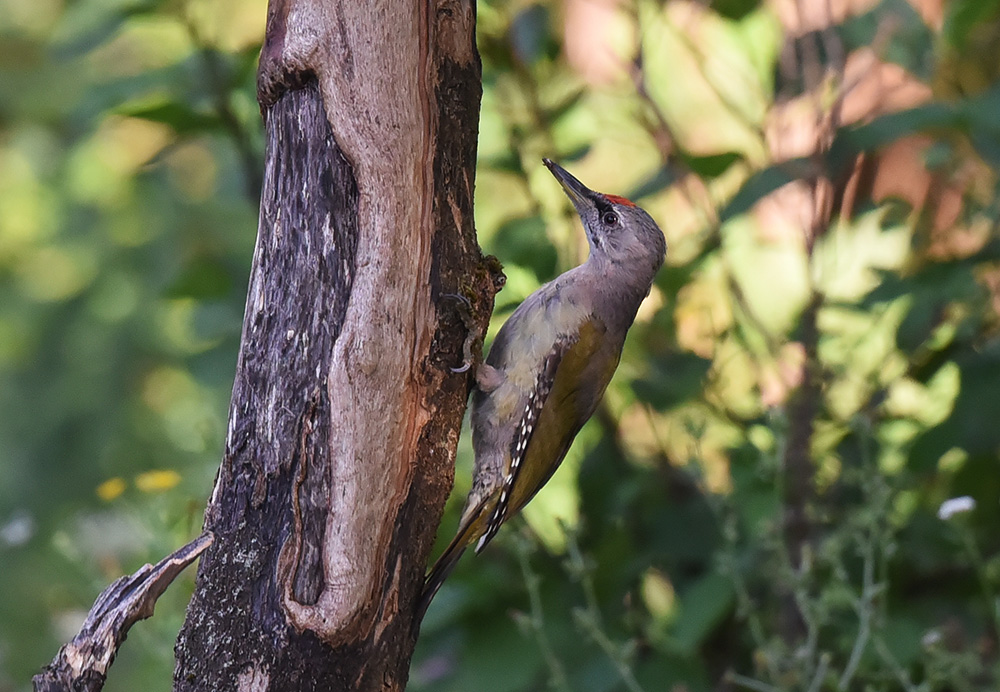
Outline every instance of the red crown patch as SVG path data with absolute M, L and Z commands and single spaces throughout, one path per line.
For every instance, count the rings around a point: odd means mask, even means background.
M 636 207 L 635 203 L 628 199 L 624 197 L 616 195 L 606 194 L 604 196 L 609 202 L 625 206 L 632 207 Z

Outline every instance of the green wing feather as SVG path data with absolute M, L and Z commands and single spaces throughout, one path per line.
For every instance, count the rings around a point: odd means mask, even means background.
M 576 435 L 593 413 L 617 366 L 621 347 L 607 342 L 605 325 L 594 317 L 582 323 L 577 335 L 558 341 L 551 357 L 555 358 L 551 383 L 528 437 L 522 461 L 513 468 L 507 492 L 499 488 L 476 507 L 466 510 L 456 536 L 438 559 L 425 581 L 418 617 L 418 621 L 441 585 L 453 569 L 468 546 L 478 540 L 477 552 L 492 539 L 500 525 L 523 508 L 553 474 L 565 456 Z M 512 443 L 514 453 L 518 442 L 516 438 Z
M 593 413 L 618 364 L 620 352 L 606 340 L 606 326 L 593 317 L 582 324 L 577 337 L 564 351 L 557 367 L 551 388 L 546 398 L 527 446 L 524 460 L 518 466 L 504 518 L 512 516 L 527 504 L 549 479 L 561 463 L 577 434 Z

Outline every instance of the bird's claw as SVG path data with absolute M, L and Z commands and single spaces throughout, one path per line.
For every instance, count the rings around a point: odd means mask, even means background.
M 479 330 L 472 316 L 472 302 L 463 295 L 455 293 L 441 294 L 441 298 L 453 299 L 459 303 L 457 310 L 459 316 L 467 330 L 467 335 L 463 345 L 463 364 L 458 367 L 449 367 L 450 372 L 458 374 L 468 372 L 474 363 L 473 346 L 480 338 Z
M 472 303 L 466 296 L 456 293 L 446 293 L 439 296 L 442 298 L 446 298 L 458 301 L 461 305 L 459 311 L 463 321 L 468 327 L 471 320 Z

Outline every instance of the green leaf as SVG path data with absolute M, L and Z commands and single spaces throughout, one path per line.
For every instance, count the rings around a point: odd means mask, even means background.
M 484 167 L 499 172 L 511 173 L 520 176 L 524 176 L 524 171 L 520 157 L 512 150 L 508 149 L 496 155 L 487 157 L 480 160 L 480 164 Z
M 752 175 L 723 209 L 720 213 L 720 222 L 724 222 L 749 211 L 757 202 L 788 183 L 801 179 L 814 172 L 812 165 L 807 159 L 794 159 L 764 169 Z
M 720 15 L 728 19 L 735 20 L 743 19 L 746 15 L 757 9 L 761 4 L 760 0 L 712 0 L 711 7 Z
M 555 273 L 558 258 L 555 249 L 547 237 L 545 223 L 538 215 L 510 220 L 499 228 L 494 241 L 497 247 L 503 248 L 505 261 L 531 269 L 540 281 L 546 281 L 552 278 Z
M 954 105 L 939 102 L 935 102 L 910 109 L 882 116 L 864 125 L 843 130 L 837 135 L 842 144 L 847 144 L 856 152 L 873 150 L 909 135 L 934 129 L 952 127 L 965 130 L 968 124 L 965 113 Z M 832 150 L 836 151 L 836 143 Z
M 735 602 L 735 593 L 729 578 L 716 573 L 708 573 L 683 592 L 678 610 L 678 615 L 671 630 L 671 641 L 681 653 L 693 654 L 703 643 L 732 609 Z
M 688 352 L 673 352 L 654 360 L 651 368 L 652 372 L 648 376 L 633 382 L 633 388 L 638 398 L 650 404 L 658 410 L 667 410 L 688 400 L 701 390 L 704 378 L 713 362 Z
M 518 13 L 510 24 L 509 37 L 513 53 L 521 64 L 532 65 L 544 56 L 551 53 L 551 43 L 549 15 L 548 8 L 535 4 L 527 7 Z
M 706 671 L 707 663 L 698 657 L 671 655 L 672 651 L 664 655 L 649 656 L 640 661 L 636 667 L 636 677 L 642 689 L 648 692 L 710 692 L 710 690 L 727 689 L 712 685 Z
M 232 277 L 224 264 L 209 257 L 203 257 L 189 263 L 166 292 L 166 296 L 172 298 L 187 297 L 204 299 L 225 297 L 232 289 Z
M 645 197 L 658 193 L 674 184 L 680 178 L 670 166 L 663 166 L 633 189 L 627 197 L 632 200 L 639 200 Z
M 84 3 L 71 3 L 63 10 L 62 23 L 53 43 L 53 53 L 56 58 L 67 61 L 82 56 L 111 41 L 129 19 L 133 17 L 149 15 L 155 13 L 160 2 L 137 3 L 131 7 L 118 8 L 110 12 L 95 11 L 95 6 Z
M 1000 0 L 953 0 L 947 4 L 947 13 L 942 32 L 949 42 L 957 48 L 964 48 L 977 26 L 994 22 L 1000 10 Z
M 497 692 L 514 692 L 529 688 L 531 681 L 543 675 L 541 653 L 536 643 L 523 635 L 509 618 L 499 617 L 487 627 L 470 627 L 460 655 L 456 660 L 455 676 L 445 685 L 438 685 L 434 689 L 461 692 L 472 690 L 491 690 Z
M 121 114 L 169 125 L 179 134 L 186 134 L 216 130 L 222 127 L 221 121 L 217 115 L 198 112 L 184 104 L 172 101 L 153 106 L 125 107 L 118 110 Z
M 720 176 L 728 170 L 732 164 L 743 159 L 742 155 L 737 152 L 728 152 L 720 154 L 703 156 L 694 156 L 684 153 L 678 155 L 691 171 L 704 178 L 715 178 Z
M 880 41 L 885 44 L 879 52 L 882 57 L 903 67 L 910 72 L 923 78 L 930 78 L 934 67 L 933 56 L 934 34 L 913 7 L 905 0 L 884 0 L 869 12 L 850 18 L 840 26 L 840 34 L 848 50 L 872 46 Z M 893 28 L 891 32 L 884 31 L 890 21 Z
M 563 163 L 572 163 L 582 159 L 591 151 L 591 146 L 588 142 L 587 144 L 583 144 L 560 155 L 559 160 Z
M 547 110 L 546 114 L 550 122 L 553 122 L 572 111 L 580 103 L 587 92 L 583 89 L 579 89 L 574 91 L 557 104 Z

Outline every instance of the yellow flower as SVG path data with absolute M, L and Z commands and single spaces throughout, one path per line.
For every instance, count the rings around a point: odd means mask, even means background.
M 148 471 L 138 475 L 135 480 L 136 486 L 139 490 L 149 493 L 162 492 L 170 489 L 176 486 L 181 480 L 180 474 L 173 470 L 156 470 Z
M 104 501 L 109 502 L 120 496 L 126 489 L 126 482 L 120 477 L 114 477 L 105 481 L 96 487 L 96 492 L 99 498 Z

